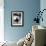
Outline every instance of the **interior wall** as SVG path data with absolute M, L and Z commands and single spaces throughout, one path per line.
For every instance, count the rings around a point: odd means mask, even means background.
M 6 40 L 9 41 L 17 41 L 21 38 L 23 38 L 30 30 L 31 32 L 32 27 L 32 23 L 35 23 L 33 22 L 32 22 L 35 16 L 36 17 L 37 16 L 36 13 L 37 12 L 40 10 L 40 0 L 4 0 L 4 37 L 6 42 Z M 11 27 L 11 11 L 17 11 L 15 10 L 20 11 L 24 11 L 24 26 L 22 27 Z
M 43 12 L 42 18 L 43 16 L 43 21 L 44 22 L 40 21 L 40 25 L 45 26 L 46 28 L 46 10 Z M 41 11 L 44 9 L 46 9 L 46 4 L 46 0 L 41 0 L 40 3 L 40 7 Z

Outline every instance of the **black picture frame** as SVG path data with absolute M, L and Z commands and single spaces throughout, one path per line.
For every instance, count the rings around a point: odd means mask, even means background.
M 20 27 L 24 26 L 24 11 L 11 11 L 11 26 L 14 27 Z

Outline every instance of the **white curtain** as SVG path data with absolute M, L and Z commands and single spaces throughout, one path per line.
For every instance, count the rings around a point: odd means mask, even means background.
M 0 42 L 3 42 L 4 40 L 4 0 L 0 0 Z

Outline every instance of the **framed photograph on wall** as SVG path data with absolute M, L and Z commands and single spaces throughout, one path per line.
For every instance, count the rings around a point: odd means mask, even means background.
M 23 26 L 24 24 L 24 12 L 22 11 L 12 11 L 11 14 L 11 26 Z

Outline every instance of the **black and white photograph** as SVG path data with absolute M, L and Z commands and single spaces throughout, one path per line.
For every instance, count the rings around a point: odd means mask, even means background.
M 11 14 L 11 25 L 14 26 L 23 26 L 24 20 L 24 12 L 22 11 L 12 11 Z

